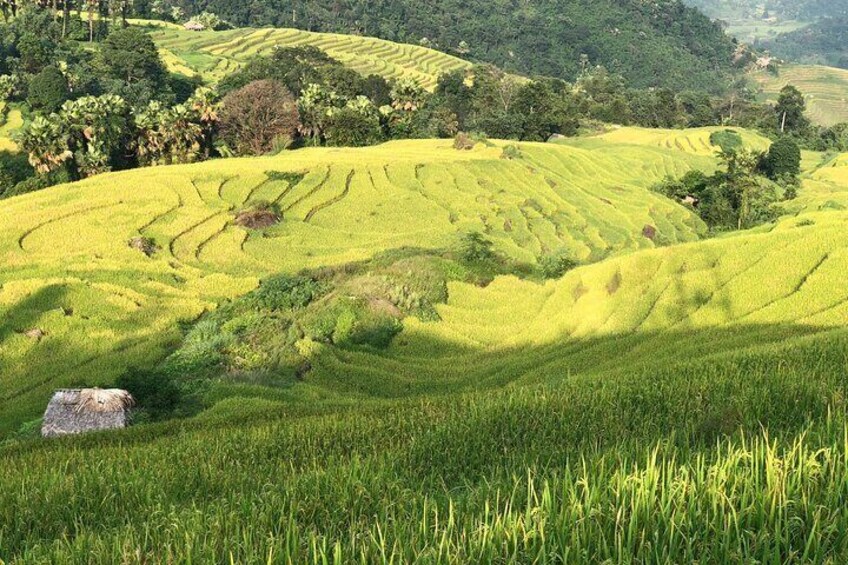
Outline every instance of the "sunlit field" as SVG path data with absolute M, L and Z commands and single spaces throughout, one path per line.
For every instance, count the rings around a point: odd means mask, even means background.
M 39 417 L 55 387 L 109 384 L 130 366 L 152 366 L 181 345 L 187 324 L 252 290 L 268 275 L 357 263 L 400 248 L 449 249 L 470 231 L 485 234 L 498 254 L 517 264 L 533 265 L 550 252 L 564 251 L 582 265 L 548 282 L 504 275 L 484 284 L 451 281 L 432 318 L 407 317 L 399 334 L 384 349 L 299 341 L 311 367 L 306 378 L 277 385 L 220 378 L 213 386 L 214 404 L 193 417 L 76 438 L 10 441 L 0 451 L 0 558 L 9 563 L 351 563 L 615 563 L 842 562 L 848 559 L 848 421 L 845 417 L 848 362 L 848 156 L 805 153 L 801 189 L 778 222 L 713 238 L 693 211 L 649 190 L 657 181 L 696 169 L 711 172 L 719 165 L 708 137 L 716 128 L 672 131 L 620 128 L 598 136 L 545 144 L 488 142 L 460 152 L 448 141 L 400 141 L 364 149 L 306 149 L 265 158 L 237 159 L 109 174 L 8 200 L 0 210 L 0 439 Z M 283 212 L 280 224 L 254 231 L 234 224 L 235 214 L 260 200 L 274 204 Z M 149 257 L 127 244 L 143 235 L 159 248 Z M 768 140 L 742 131 L 746 146 L 765 150 Z M 26 334 L 34 327 L 45 332 L 39 340 Z

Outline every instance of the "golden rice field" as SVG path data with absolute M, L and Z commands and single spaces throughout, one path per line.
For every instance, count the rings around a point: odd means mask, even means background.
M 848 121 L 848 70 L 822 66 L 793 64 L 781 66 L 779 77 L 763 71 L 751 74 L 761 90 L 763 98 L 769 101 L 776 101 L 780 90 L 787 85 L 795 86 L 806 95 L 808 107 L 807 113 L 814 123 L 825 126 L 830 126 Z
M 265 274 L 360 261 L 382 251 L 406 246 L 440 248 L 453 246 L 461 234 L 476 230 L 488 235 L 502 254 L 530 264 L 545 253 L 566 251 L 579 260 L 590 261 L 666 244 L 695 241 L 704 227 L 693 213 L 647 190 L 658 179 L 696 167 L 712 167 L 708 157 L 675 156 L 666 150 L 625 146 L 589 149 L 539 144 L 521 145 L 522 159 L 502 160 L 499 145 L 459 153 L 446 141 L 402 141 L 365 149 L 308 149 L 269 158 L 246 159 L 116 173 L 6 201 L 0 211 L 0 258 L 2 262 L 0 304 L 4 322 L 0 326 L 0 409 L 7 427 L 36 416 L 49 389 L 84 382 L 108 383 L 124 367 L 158 357 L 180 336 L 176 321 L 194 319 L 217 302 L 246 292 Z M 256 200 L 273 201 L 283 212 L 283 222 L 260 233 L 233 225 L 234 213 Z M 152 260 L 127 245 L 134 236 L 151 237 L 161 249 Z M 278 179 L 274 172 L 302 173 L 299 183 Z M 35 327 L 47 333 L 40 341 L 24 334 Z M 646 226 L 654 226 L 658 235 L 652 240 L 642 234 Z
M 439 75 L 453 70 L 470 67 L 471 63 L 438 51 L 415 45 L 401 44 L 369 37 L 311 32 L 293 29 L 254 29 L 244 28 L 235 30 L 194 32 L 171 28 L 161 28 L 150 32 L 167 65 L 173 71 L 191 75 L 198 74 L 212 80 L 217 80 L 234 71 L 251 57 L 270 54 L 275 47 L 316 46 L 349 67 L 365 75 L 376 74 L 388 79 L 412 78 L 428 90 L 434 88 Z
M 312 367 L 305 380 L 279 387 L 221 379 L 217 404 L 190 419 L 147 425 L 116 433 L 0 446 L 0 559 L 10 563 L 402 563 L 844 562 L 847 549 L 848 372 L 848 156 L 805 155 L 803 187 L 785 217 L 767 226 L 704 241 L 702 224 L 688 210 L 647 190 L 665 175 L 715 167 L 706 130 L 654 131 L 623 128 L 603 135 L 556 144 L 519 144 L 519 159 L 502 159 L 502 142 L 459 153 L 446 141 L 402 141 L 365 149 L 309 149 L 265 158 L 222 161 L 111 174 L 3 201 L 0 218 L 0 436 L 37 417 L 54 388 L 76 384 L 108 384 L 128 366 L 149 366 L 173 350 L 183 337 L 179 324 L 250 290 L 267 274 L 346 263 L 405 246 L 446 248 L 471 229 L 486 233 L 500 253 L 521 262 L 563 249 L 587 263 L 546 284 L 502 276 L 484 287 L 453 282 L 435 320 L 405 319 L 402 331 L 385 350 L 299 342 Z M 234 226 L 234 213 L 256 199 L 274 202 L 283 210 L 283 222 L 260 232 Z M 126 242 L 142 234 L 161 248 L 150 259 Z M 763 149 L 766 140 L 745 133 L 746 143 Z M 660 236 L 643 235 L 650 224 Z

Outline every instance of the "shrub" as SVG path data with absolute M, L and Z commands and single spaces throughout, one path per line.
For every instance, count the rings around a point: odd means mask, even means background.
M 257 201 L 248 204 L 250 205 L 236 214 L 234 221 L 235 224 L 250 229 L 262 229 L 270 227 L 280 222 L 282 218 L 281 212 L 278 206 L 266 201 Z
M 723 153 L 727 154 L 734 153 L 743 147 L 743 140 L 740 134 L 734 130 L 728 129 L 715 132 L 710 135 L 710 143 L 714 146 L 719 147 Z
M 174 381 L 171 375 L 164 371 L 154 371 L 131 368 L 117 379 L 116 386 L 130 392 L 136 400 L 138 407 L 146 412 L 154 419 L 161 419 L 171 414 L 179 404 L 181 399 L 181 391 Z
M 358 147 L 371 145 L 381 142 L 383 138 L 379 117 L 375 113 L 364 112 L 352 107 L 347 107 L 336 110 L 328 117 L 325 124 L 325 137 L 329 146 L 339 146 Z
M 467 133 L 463 132 L 459 132 L 455 137 L 453 147 L 457 150 L 471 150 L 475 147 L 476 143 Z
M 463 260 L 470 263 L 479 262 L 487 262 L 495 260 L 496 256 L 493 250 L 493 244 L 480 233 L 475 231 L 463 235 L 460 242 L 460 254 Z
M 561 277 L 569 271 L 579 266 L 579 263 L 570 257 L 566 252 L 562 251 L 544 256 L 539 260 L 539 268 L 544 279 L 557 279 Z
M 519 148 L 516 144 L 511 144 L 504 147 L 502 152 L 501 159 L 513 160 L 521 157 L 521 153 Z
M 248 299 L 254 306 L 271 310 L 285 310 L 305 307 L 314 300 L 324 294 L 327 289 L 325 285 L 311 278 L 303 276 L 277 275 L 264 281 L 252 294 Z
M 221 135 L 225 142 L 239 154 L 246 155 L 259 155 L 267 153 L 274 148 L 275 140 L 283 136 L 293 137 L 298 127 L 299 115 L 294 97 L 281 83 L 271 80 L 258 80 L 230 93 L 223 99 L 219 115 Z
M 8 151 L 0 151 L 0 198 L 11 195 L 17 185 L 31 177 L 33 177 L 35 173 L 34 169 L 30 166 L 26 155 L 21 153 L 15 153 Z

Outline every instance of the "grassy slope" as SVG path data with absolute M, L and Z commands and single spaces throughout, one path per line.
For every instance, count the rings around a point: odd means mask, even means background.
M 843 283 L 848 261 L 848 213 L 820 202 L 848 200 L 848 155 L 823 163 L 808 155 L 807 178 L 794 214 L 767 228 L 713 240 L 619 254 L 543 285 L 502 277 L 486 288 L 455 284 L 437 322 L 408 321 L 404 334 L 383 354 L 314 346 L 313 370 L 306 382 L 281 391 L 247 386 L 195 420 L 10 449 L 0 478 L 0 543 L 12 558 L 27 562 L 168 559 L 305 562 L 323 557 L 344 561 L 525 562 L 571 561 L 730 562 L 744 557 L 763 561 L 799 558 L 817 562 L 844 557 L 848 520 L 845 511 L 845 368 L 848 361 L 848 290 Z M 188 232 L 219 194 L 226 203 L 251 190 L 252 182 L 221 185 L 213 164 L 111 176 L 14 201 L 13 218 L 33 214 L 38 204 L 81 196 L 87 191 L 127 202 L 105 215 L 74 222 L 77 238 L 62 241 L 64 219 L 33 231 L 16 226 L 6 258 L 44 261 L 40 276 L 67 270 L 98 255 L 114 255 L 113 270 L 143 263 L 170 275 L 174 301 L 210 269 L 195 246 L 215 232 Z M 561 167 L 558 177 L 576 196 L 622 185 L 628 171 L 641 183 L 662 172 L 645 163 L 656 155 L 686 160 L 689 153 L 660 148 L 668 143 L 699 153 L 705 131 L 655 133 L 621 130 L 600 138 L 574 142 L 578 147 L 525 146 L 521 162 L 501 162 L 493 148 L 466 154 L 438 151 L 432 142 L 412 142 L 361 151 L 314 151 L 297 163 L 371 168 L 378 154 L 392 153 L 392 167 L 419 162 L 425 146 L 432 162 L 420 176 L 424 192 L 461 210 L 456 186 L 435 180 L 461 158 L 469 171 L 488 163 L 508 191 L 519 168 L 530 177 Z M 144 261 L 123 251 L 122 243 L 144 218 L 158 214 L 156 175 L 169 179 L 181 207 L 153 231 L 179 234 L 161 260 Z M 135 308 L 91 284 L 79 285 L 80 314 L 97 310 L 81 300 L 112 300 L 112 313 Z M 128 205 L 139 195 L 128 180 L 140 173 L 153 188 L 148 205 Z M 337 220 L 361 218 L 350 202 L 353 190 L 322 213 L 341 207 Z M 526 244 L 510 232 L 499 235 L 501 248 L 521 257 Z M 619 212 L 633 214 L 625 193 L 609 190 Z M 227 162 L 229 174 L 257 169 L 257 161 Z M 283 170 L 288 157 L 263 160 Z M 122 284 L 149 285 L 138 275 Z M 220 295 L 224 280 L 219 274 L 213 284 Z M 369 201 L 381 192 L 361 192 Z
M 434 88 L 439 74 L 460 68 L 470 67 L 470 63 L 452 56 L 420 46 L 401 44 L 373 38 L 345 35 L 307 32 L 293 29 L 241 29 L 219 32 L 194 32 L 164 27 L 151 33 L 166 62 L 173 71 L 188 74 L 200 74 L 214 82 L 233 70 L 253 56 L 269 54 L 276 46 L 289 46 L 312 45 L 324 50 L 327 54 L 364 75 L 377 74 L 388 79 L 406 77 L 412 78 L 427 88 Z
M 790 84 L 798 88 L 807 96 L 808 106 L 808 113 L 813 122 L 821 125 L 828 126 L 848 121 L 848 70 L 829 67 L 808 65 L 786 65 L 781 67 L 780 75 L 776 77 L 764 71 L 755 72 L 752 76 L 762 90 L 763 96 L 766 100 L 775 101 L 781 89 Z

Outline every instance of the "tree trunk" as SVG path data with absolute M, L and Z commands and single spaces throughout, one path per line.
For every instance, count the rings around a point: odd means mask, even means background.
M 68 21 L 70 17 L 70 0 L 63 0 L 63 14 L 62 37 L 64 39 L 67 37 Z
M 785 133 L 785 128 L 787 116 L 787 112 L 785 110 L 783 113 L 781 124 L 781 134 Z

